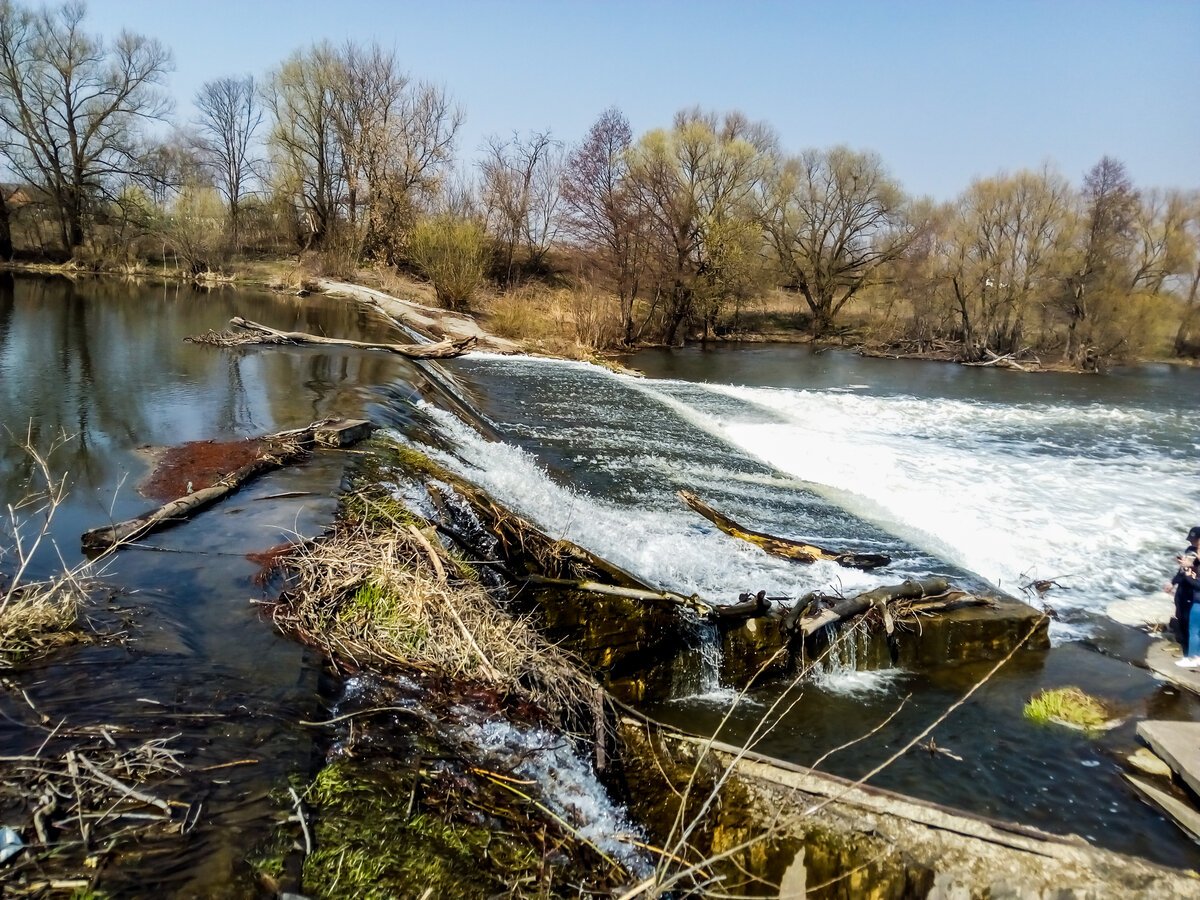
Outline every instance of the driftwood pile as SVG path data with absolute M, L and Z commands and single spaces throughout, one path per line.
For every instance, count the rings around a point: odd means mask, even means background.
M 123 749 L 107 731 L 100 740 L 72 747 L 57 755 L 46 753 L 0 757 L 0 804 L 8 810 L 21 809 L 20 817 L 32 820 L 32 835 L 27 835 L 23 853 L 4 867 L 4 896 L 43 896 L 42 891 L 87 890 L 91 879 L 39 881 L 39 862 L 48 857 L 77 859 L 85 868 L 124 843 L 132 844 L 152 834 L 184 834 L 195 824 L 190 805 L 166 799 L 147 785 L 168 780 L 184 771 L 177 752 L 169 746 L 171 739 L 156 739 Z
M 229 321 L 233 329 L 219 332 L 213 330 L 186 338 L 187 342 L 225 347 L 239 346 L 248 344 L 311 345 L 343 347 L 354 349 L 377 350 L 388 352 L 412 359 L 440 359 L 457 357 L 471 350 L 477 341 L 474 336 L 425 344 L 409 344 L 377 343 L 333 338 L 302 332 L 291 332 L 279 330 L 239 317 L 234 317 Z

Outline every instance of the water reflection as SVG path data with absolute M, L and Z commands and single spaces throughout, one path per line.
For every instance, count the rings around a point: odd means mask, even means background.
M 314 760 L 314 733 L 296 722 L 317 717 L 320 656 L 277 634 L 249 600 L 264 596 L 246 553 L 319 532 L 331 520 L 347 454 L 320 451 L 304 464 L 267 476 L 211 510 L 148 541 L 158 552 L 127 548 L 108 560 L 105 582 L 121 590 L 88 608 L 88 618 L 118 638 L 69 648 L 16 675 L 40 714 L 71 729 L 104 727 L 130 745 L 146 738 L 172 736 L 190 771 L 161 790 L 199 810 L 195 829 L 102 876 L 104 889 L 121 896 L 252 896 L 256 887 L 245 856 L 273 833 L 280 810 L 269 794 L 295 778 L 307 778 Z M 366 351 L 254 346 L 231 350 L 183 342 L 187 335 L 223 328 L 235 314 L 280 328 L 365 340 L 396 340 L 388 324 L 350 302 L 242 291 L 198 292 L 177 284 L 135 285 L 111 281 L 15 279 L 0 277 L 0 421 L 15 437 L 0 440 L 0 506 L 26 492 L 32 462 L 17 446 L 27 433 L 41 450 L 63 432 L 73 436 L 50 460 L 56 473 L 67 475 L 71 491 L 51 533 L 68 564 L 78 560 L 79 534 L 108 520 L 135 515 L 152 504 L 135 491 L 149 464 L 138 448 L 205 439 L 222 440 L 299 426 L 329 415 L 372 416 L 382 423 L 399 421 L 408 411 L 388 408 L 388 397 L 412 397 L 419 391 L 416 368 L 396 356 Z M 0 691 L 0 755 L 33 753 L 49 730 L 24 724 L 30 710 L 22 694 Z M 54 547 L 47 547 L 32 575 L 61 565 Z
M 299 426 L 326 415 L 361 413 L 365 396 L 363 387 L 412 376 L 408 363 L 384 353 L 254 347 L 226 349 L 183 342 L 186 336 L 224 327 L 235 314 L 279 328 L 371 340 L 395 339 L 388 324 L 349 301 L 281 296 L 263 292 L 231 291 L 198 292 L 178 284 L 142 285 L 96 280 L 6 278 L 0 282 L 0 422 L 9 432 L 0 443 L 0 497 L 9 502 L 27 492 L 33 464 L 19 446 L 27 433 L 33 445 L 43 450 L 62 435 L 71 437 L 50 460 L 56 475 L 67 475 L 71 499 L 62 515 L 61 547 L 72 548 L 76 542 L 66 537 L 113 517 L 133 516 L 145 503 L 133 488 L 146 470 L 145 457 L 134 452 L 140 447 L 214 438 L 230 438 Z

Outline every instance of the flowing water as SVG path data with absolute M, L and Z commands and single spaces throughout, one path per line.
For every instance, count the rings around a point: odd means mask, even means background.
M 1100 378 L 1036 376 L 774 347 L 716 351 L 645 352 L 632 361 L 651 378 L 616 375 L 586 364 L 476 354 L 444 364 L 457 392 L 495 428 L 489 439 L 440 407 L 413 365 L 378 353 L 290 348 L 223 350 L 180 342 L 237 314 L 281 328 L 365 339 L 395 339 L 383 323 L 346 302 L 228 291 L 204 294 L 174 287 L 0 280 L 0 423 L 43 446 L 62 431 L 73 437 L 53 457 L 73 490 L 52 531 L 68 563 L 76 560 L 80 532 L 147 507 L 135 488 L 150 466 L 144 446 L 247 436 L 305 424 L 324 415 L 365 415 L 433 453 L 560 537 L 569 537 L 654 583 L 723 603 L 748 590 L 791 596 L 830 587 L 850 592 L 933 572 L 1018 593 L 1030 579 L 1054 578 L 1054 650 L 1019 657 L 934 732 L 935 742 L 963 759 L 917 751 L 903 755 L 872 782 L 972 810 L 1087 836 L 1102 844 L 1176 865 L 1200 865 L 1196 847 L 1122 785 L 1118 758 L 1137 744 L 1130 723 L 1097 740 L 1026 724 L 1020 707 L 1040 687 L 1074 683 L 1115 702 L 1133 717 L 1200 719 L 1200 704 L 1163 686 L 1135 665 L 1150 639 L 1104 614 L 1111 600 L 1152 595 L 1167 575 L 1182 532 L 1200 518 L 1196 431 L 1188 419 L 1200 372 L 1149 366 Z M 274 474 L 195 520 L 145 541 L 166 552 L 129 549 L 109 560 L 108 580 L 122 587 L 111 614 L 134 624 L 127 639 L 74 648 L 39 664 L 24 683 L 40 711 L 73 723 L 138 722 L 181 733 L 196 767 L 254 758 L 258 763 L 223 770 L 207 789 L 203 821 L 183 853 L 152 873 L 166 892 L 212 891 L 235 880 L 240 858 L 278 813 L 266 792 L 311 766 L 314 738 L 296 723 L 321 707 L 320 660 L 274 632 L 248 601 L 263 595 L 243 554 L 319 530 L 330 517 L 347 454 L 322 453 L 302 467 Z M 823 764 L 839 774 L 860 775 L 893 754 L 971 686 L 988 667 L 860 673 L 848 659 L 807 684 L 800 700 L 757 749 L 806 763 L 902 710 L 875 736 Z M 873 573 L 777 560 L 720 533 L 677 501 L 685 488 L 756 529 L 894 557 L 892 566 Z M 691 729 L 715 727 L 736 694 L 716 681 L 712 646 L 691 692 L 650 711 Z M 11 695 L 5 696 L 0 738 L 7 752 L 26 752 L 45 737 Z M 0 441 L 0 499 L 20 497 L 31 470 L 25 456 Z M 745 737 L 776 696 L 768 689 L 739 704 L 722 736 Z M 537 736 L 480 732 L 480 743 L 517 748 Z M 48 552 L 35 561 L 42 572 L 58 564 Z M 260 502 L 291 489 L 308 496 Z
M 967 585 L 991 585 L 1019 595 L 1033 579 L 1053 579 L 1053 651 L 1017 659 L 934 732 L 935 744 L 963 758 L 918 751 L 903 755 L 871 781 L 966 809 L 1087 836 L 1101 844 L 1178 865 L 1200 864 L 1196 848 L 1122 783 L 1120 759 L 1136 747 L 1136 718 L 1199 718 L 1200 705 L 1137 668 L 1150 638 L 1106 615 L 1110 602 L 1137 597 L 1168 601 L 1160 591 L 1187 528 L 1200 518 L 1200 488 L 1194 461 L 1200 448 L 1189 401 L 1200 389 L 1200 372 L 1148 366 L 1097 378 L 974 370 L 934 363 L 874 360 L 787 346 L 715 351 L 647 351 L 630 361 L 651 376 L 639 379 L 572 362 L 476 355 L 449 363 L 468 398 L 506 439 L 492 442 L 437 409 L 426 411 L 451 447 L 441 458 L 535 520 L 553 535 L 573 539 L 658 584 L 727 604 L 745 589 L 795 597 L 814 589 L 854 591 L 940 571 Z M 765 753 L 808 763 L 902 709 L 877 735 L 824 764 L 839 774 L 861 776 L 901 748 L 984 675 L 989 666 L 961 666 L 933 672 L 855 672 L 850 659 L 807 685 L 797 704 L 757 747 Z M 677 501 L 679 489 L 691 490 L 753 528 L 833 546 L 892 554 L 893 565 L 867 574 L 819 563 L 805 568 L 772 558 L 715 530 Z M 1022 705 L 1038 688 L 1078 684 L 1118 705 L 1128 722 L 1097 740 L 1023 720 Z M 735 695 L 712 684 L 651 711 L 686 728 L 716 728 Z M 723 736 L 734 741 L 748 736 L 775 696 L 763 690 L 736 708 Z

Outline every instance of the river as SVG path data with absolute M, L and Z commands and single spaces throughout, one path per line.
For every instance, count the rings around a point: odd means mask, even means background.
M 646 379 L 570 362 L 477 355 L 448 363 L 470 400 L 507 439 L 491 443 L 443 412 L 429 411 L 456 450 L 441 457 L 556 535 L 572 539 L 664 586 L 727 603 L 747 589 L 795 597 L 814 589 L 854 591 L 940 571 L 968 585 L 990 584 L 1038 604 L 1022 587 L 1034 579 L 1053 579 L 1052 651 L 1014 661 L 933 734 L 937 744 L 963 759 L 917 752 L 905 754 L 872 782 L 972 811 L 1079 834 L 1103 846 L 1182 866 L 1200 862 L 1195 845 L 1135 796 L 1121 778 L 1123 757 L 1137 748 L 1137 718 L 1200 718 L 1200 704 L 1139 669 L 1150 637 L 1107 616 L 1108 604 L 1136 597 L 1168 602 L 1160 590 L 1200 508 L 1195 461 L 1200 450 L 1188 400 L 1200 389 L 1200 371 L 1150 365 L 1095 377 L 972 369 L 931 362 L 871 359 L 844 352 L 762 345 L 745 348 L 642 352 L 628 360 Z M 901 710 L 877 735 L 828 760 L 826 769 L 856 778 L 882 762 L 968 690 L 990 667 L 969 665 L 922 673 L 834 668 L 817 678 L 756 749 L 807 764 Z M 680 488 L 692 491 L 755 529 L 849 549 L 892 554 L 893 565 L 871 573 L 775 560 L 718 532 L 676 500 Z M 1117 705 L 1127 722 L 1098 739 L 1031 724 L 1022 717 L 1023 705 L 1039 688 L 1078 685 Z M 686 729 L 717 728 L 735 694 L 709 677 L 689 693 L 650 711 Z M 760 690 L 735 710 L 723 734 L 728 741 L 748 737 L 775 696 Z
M 1169 571 L 1181 534 L 1200 517 L 1196 431 L 1188 419 L 1200 372 L 1147 366 L 1098 378 L 1002 372 L 785 347 L 642 352 L 630 360 L 649 377 L 636 379 L 580 363 L 476 354 L 444 364 L 452 383 L 504 440 L 489 440 L 426 398 L 419 372 L 406 361 L 368 352 L 280 348 L 231 351 L 181 342 L 238 314 L 281 328 L 363 339 L 395 339 L 382 322 L 345 301 L 175 287 L 17 279 L 0 283 L 0 423 L 44 445 L 60 432 L 71 437 L 53 458 L 72 488 L 52 533 L 70 563 L 83 530 L 146 508 L 134 487 L 149 468 L 144 446 L 239 437 L 298 426 L 328 414 L 365 415 L 431 452 L 541 524 L 666 587 L 728 603 L 745 589 L 794 596 L 819 588 L 853 591 L 932 572 L 1017 593 L 1032 578 L 1054 578 L 1054 649 L 1014 661 L 934 733 L 937 743 L 963 758 L 909 752 L 873 781 L 974 811 L 1086 836 L 1102 845 L 1179 866 L 1200 865 L 1196 848 L 1121 782 L 1120 759 L 1136 746 L 1132 721 L 1138 717 L 1200 719 L 1200 703 L 1158 683 L 1136 665 L 1150 638 L 1106 616 L 1110 601 L 1154 594 Z M 284 778 L 311 769 L 315 744 L 297 723 L 324 705 L 320 661 L 274 632 L 247 601 L 263 595 L 243 554 L 318 530 L 330 517 L 346 457 L 332 454 L 267 479 L 191 522 L 110 560 L 106 578 L 124 589 L 113 614 L 135 623 L 130 638 L 71 649 L 34 667 L 29 694 L 51 716 L 91 722 L 161 719 L 161 727 L 181 730 L 198 766 L 254 757 L 210 790 L 204 823 L 179 859 L 157 865 L 153 877 L 169 891 L 249 877 L 239 859 L 278 812 L 266 794 Z M 757 749 L 803 763 L 868 730 L 910 699 L 882 731 L 824 764 L 838 774 L 860 775 L 894 751 L 973 684 L 987 667 L 961 666 L 934 672 L 860 672 L 836 665 L 806 685 L 801 699 Z M 894 557 L 894 565 L 874 573 L 777 561 L 716 531 L 674 498 L 685 487 L 757 529 Z M 1075 683 L 1120 705 L 1130 722 L 1098 739 L 1032 726 L 1021 717 L 1021 705 L 1039 687 Z M 714 727 L 736 696 L 704 663 L 678 697 L 648 711 L 692 729 Z M 9 441 L 0 450 L 0 496 L 19 497 L 30 467 Z M 774 696 L 762 690 L 740 704 L 726 726 L 726 740 L 748 733 Z M 12 753 L 45 736 L 2 721 L 0 739 Z M 308 496 L 258 502 L 291 489 Z M 58 556 L 46 553 L 37 566 L 50 570 Z M 18 697 L 5 710 L 19 720 Z

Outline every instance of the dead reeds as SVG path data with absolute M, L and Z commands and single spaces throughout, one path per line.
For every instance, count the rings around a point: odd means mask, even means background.
M 0 564 L 8 563 L 8 574 L 0 570 L 0 668 L 8 668 L 31 655 L 78 638 L 79 634 L 71 631 L 86 593 L 87 564 L 70 568 L 64 563 L 59 573 L 43 579 L 30 579 L 28 575 L 35 558 L 51 542 L 51 526 L 57 511 L 66 499 L 66 476 L 55 476 L 48 461 L 53 452 L 69 438 L 61 437 L 43 454 L 37 448 L 28 432 L 21 446 L 31 463 L 31 474 L 28 492 L 19 500 L 6 504 L 4 519 L 0 524 Z
M 557 714 L 592 706 L 598 688 L 562 651 L 542 639 L 529 623 L 503 612 L 466 566 L 446 550 L 435 533 L 410 517 L 367 502 L 368 516 L 342 523 L 330 537 L 300 547 L 280 560 L 291 575 L 292 586 L 270 610 L 279 627 L 355 666 L 376 665 L 411 667 L 487 683 L 502 692 Z

